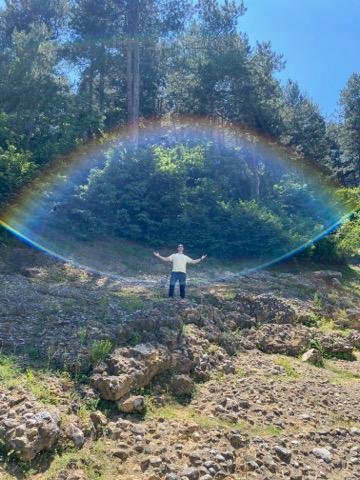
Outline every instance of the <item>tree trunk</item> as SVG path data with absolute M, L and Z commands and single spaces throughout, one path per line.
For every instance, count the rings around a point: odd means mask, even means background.
M 99 109 L 102 114 L 104 113 L 105 105 L 105 70 L 106 72 L 105 57 L 106 53 L 105 52 L 105 46 L 101 45 L 100 53 L 100 57 L 101 61 L 99 68 Z
M 255 199 L 258 199 L 260 195 L 260 178 L 258 170 L 258 164 L 256 156 L 256 148 L 255 144 L 251 144 L 251 168 L 253 175 L 253 195 Z
M 139 122 L 140 76 L 140 66 L 139 43 L 138 35 L 139 29 L 139 0 L 128 0 L 127 5 L 127 102 L 128 124 L 131 136 L 136 146 L 137 145 L 138 139 Z

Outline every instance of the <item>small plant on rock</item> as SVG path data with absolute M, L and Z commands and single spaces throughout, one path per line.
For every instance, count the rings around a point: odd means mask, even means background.
M 315 309 L 320 310 L 322 309 L 324 305 L 323 304 L 323 300 L 319 292 L 317 290 L 314 295 L 313 304 Z

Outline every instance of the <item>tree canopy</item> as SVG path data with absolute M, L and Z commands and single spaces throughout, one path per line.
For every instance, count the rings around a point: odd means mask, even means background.
M 303 93 L 294 79 L 283 86 L 276 75 L 286 64 L 282 55 L 274 51 L 270 42 L 258 43 L 253 47 L 245 34 L 241 32 L 241 17 L 247 13 L 243 1 L 191 0 L 180 2 L 172 0 L 106 0 L 100 3 L 93 0 L 7 0 L 0 13 L 0 149 L 1 205 L 5 206 L 23 185 L 81 145 L 119 127 L 130 126 L 136 144 L 144 121 L 182 116 L 205 118 L 214 125 L 240 126 L 288 149 L 293 159 L 302 159 L 345 187 L 358 187 L 360 179 L 360 74 L 353 73 L 340 95 L 341 116 L 337 122 L 325 120 L 316 104 Z M 198 248 L 212 239 L 213 250 L 218 251 L 222 238 L 231 238 L 233 229 L 241 228 L 249 234 L 240 247 L 249 250 L 271 236 L 271 242 L 286 242 L 297 233 L 289 231 L 284 219 L 301 204 L 302 188 L 295 177 L 271 170 L 256 154 L 256 135 L 249 134 L 254 147 L 237 156 L 221 148 L 221 139 L 212 137 L 207 144 L 153 145 L 145 150 L 141 145 L 121 160 L 114 154 L 102 168 L 92 171 L 74 195 L 71 211 L 83 212 L 90 211 L 98 231 L 150 242 L 155 238 L 163 242 L 172 241 L 180 231 L 188 243 L 196 236 Z M 236 249 L 229 241 L 222 254 L 230 257 Z M 163 208 L 168 212 L 170 224 L 164 226 L 160 220 Z M 196 231 L 202 217 L 216 219 Z M 304 217 L 311 215 L 304 205 Z M 221 165 L 216 161 L 220 153 L 222 157 Z M 163 232 L 173 231 L 171 238 Z

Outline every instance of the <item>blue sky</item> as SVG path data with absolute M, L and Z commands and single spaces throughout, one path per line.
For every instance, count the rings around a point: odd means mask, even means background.
M 240 19 L 239 29 L 248 34 L 251 44 L 255 45 L 256 41 L 271 41 L 274 51 L 283 54 L 287 63 L 285 69 L 279 76 L 284 82 L 288 78 L 298 81 L 302 90 L 308 94 L 320 107 L 322 113 L 329 118 L 336 116 L 340 91 L 345 85 L 350 75 L 354 72 L 360 72 L 360 0 L 244 0 L 247 10 L 246 14 Z M 0 6 L 4 6 L 4 1 L 0 0 Z
M 288 77 L 298 81 L 302 90 L 306 92 L 319 106 L 324 115 L 331 118 L 339 109 L 337 104 L 340 92 L 353 72 L 360 72 L 360 0 L 243 0 L 248 10 L 240 20 L 239 25 L 240 30 L 247 33 L 253 46 L 257 41 L 270 40 L 274 51 L 284 54 L 286 66 L 280 77 L 284 82 Z

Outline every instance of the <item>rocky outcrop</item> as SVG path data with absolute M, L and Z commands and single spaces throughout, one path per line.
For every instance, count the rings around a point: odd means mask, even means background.
M 341 356 L 345 358 L 351 358 L 356 344 L 356 338 L 352 337 L 346 337 L 334 332 L 325 333 L 316 331 L 314 334 L 314 338 L 320 343 L 322 353 L 326 355 L 333 356 Z
M 257 330 L 253 329 L 243 333 L 250 342 L 255 346 L 265 353 L 277 353 L 296 356 L 303 352 L 306 347 L 309 343 L 311 336 L 311 331 L 309 328 L 299 325 L 291 325 L 287 324 L 279 325 L 264 325 Z
M 290 324 L 295 322 L 296 318 L 296 311 L 288 303 L 272 294 L 251 295 L 251 294 L 243 292 L 238 292 L 235 298 L 235 303 L 239 304 L 238 308 L 244 313 L 245 313 L 251 317 L 255 318 L 257 323 L 261 323 Z
M 34 459 L 39 452 L 50 449 L 55 443 L 59 437 L 60 433 L 60 412 L 55 408 L 44 408 L 33 399 L 29 398 L 29 393 L 23 390 L 14 389 L 0 391 L 0 438 L 4 443 L 6 449 L 13 452 L 20 460 L 27 461 Z
M 193 381 L 189 376 L 185 375 L 175 375 L 171 380 L 169 386 L 172 393 L 176 396 L 187 396 L 192 395 L 193 392 L 195 388 L 195 385 Z
M 342 273 L 338 271 L 326 270 L 320 270 L 322 271 L 317 271 L 313 272 L 312 277 L 313 281 L 317 284 L 318 284 L 322 282 L 329 285 L 335 283 L 332 281 L 337 280 L 336 287 L 339 283 L 341 286 Z
M 117 349 L 107 358 L 105 362 L 96 368 L 94 374 L 91 378 L 91 384 L 100 394 L 103 399 L 117 401 L 127 396 L 134 387 L 142 388 L 148 385 L 153 378 L 166 370 L 170 364 L 170 355 L 169 351 L 165 346 L 158 344 L 154 345 L 148 344 L 139 344 L 134 347 L 125 347 Z

